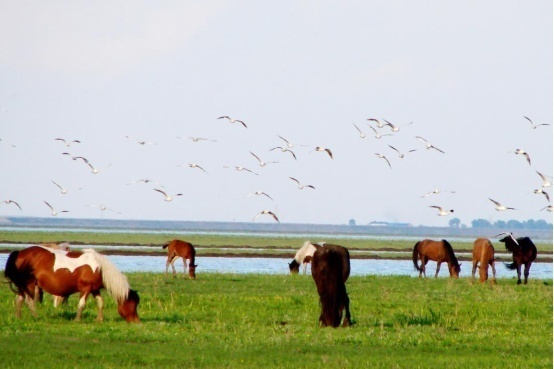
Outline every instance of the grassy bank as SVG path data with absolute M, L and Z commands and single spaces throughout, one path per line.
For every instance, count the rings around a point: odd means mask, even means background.
M 355 325 L 350 328 L 318 328 L 319 305 L 315 285 L 310 276 L 199 274 L 196 281 L 167 277 L 162 274 L 133 273 L 128 275 L 131 285 L 140 292 L 141 300 L 139 311 L 142 321 L 140 325 L 129 325 L 119 318 L 114 301 L 104 293 L 106 322 L 95 323 L 96 309 L 93 300 L 88 301 L 82 322 L 73 322 L 78 296 L 72 296 L 65 307 L 53 309 L 50 295 L 38 310 L 39 317 L 34 320 L 26 309 L 21 320 L 15 319 L 13 312 L 14 295 L 5 284 L 0 290 L 0 368 L 39 367 L 164 367 L 226 368 L 253 367 L 304 368 L 337 367 L 429 368 L 434 367 L 465 368 L 471 367 L 552 368 L 552 281 L 531 280 L 527 286 L 516 286 L 513 279 L 501 279 L 497 285 L 474 284 L 468 279 L 423 279 L 404 277 L 351 277 L 347 283 Z

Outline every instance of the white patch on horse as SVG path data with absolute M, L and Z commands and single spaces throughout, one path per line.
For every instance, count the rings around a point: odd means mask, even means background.
M 72 274 L 76 268 L 87 265 L 94 271 L 101 267 L 95 256 L 95 251 L 91 249 L 85 249 L 79 257 L 75 258 L 67 256 L 67 251 L 60 250 L 56 250 L 45 248 L 46 249 L 54 254 L 55 258 L 53 269 L 55 271 L 62 269 L 68 269 Z

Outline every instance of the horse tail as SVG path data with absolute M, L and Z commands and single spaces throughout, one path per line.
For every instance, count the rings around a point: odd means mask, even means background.
M 85 252 L 91 252 L 100 266 L 100 270 L 101 272 L 103 285 L 119 304 L 127 299 L 130 290 L 130 286 L 126 276 L 119 271 L 119 270 L 107 257 L 92 250 L 88 250 Z
M 324 286 L 324 292 L 320 297 L 322 305 L 322 315 L 327 322 L 333 322 L 330 324 L 334 327 L 339 326 L 341 318 L 340 314 L 341 302 L 346 293 L 346 288 L 343 279 L 343 263 L 339 255 L 333 250 L 329 250 L 326 267 L 322 274 L 323 279 L 320 283 Z
M 9 256 L 5 266 L 4 277 L 9 281 L 10 288 L 14 292 L 20 292 L 23 285 L 25 285 L 25 280 L 27 279 L 23 273 L 17 268 L 16 263 L 19 253 L 19 251 L 13 251 Z
M 195 265 L 195 257 L 196 251 L 193 245 L 191 243 L 190 246 L 190 253 L 189 266 L 191 265 Z
M 511 269 L 509 270 L 513 270 L 517 269 L 517 264 L 518 263 L 514 262 L 509 264 L 507 263 L 505 264 L 506 268 Z
M 162 246 L 163 249 L 167 248 L 171 242 L 172 241 L 169 241 L 167 242 L 163 245 Z
M 418 245 L 419 247 L 420 242 L 417 242 L 414 247 L 413 249 L 413 253 L 412 257 L 414 266 L 417 271 L 421 272 L 423 270 L 418 266 L 417 262 L 419 254 Z

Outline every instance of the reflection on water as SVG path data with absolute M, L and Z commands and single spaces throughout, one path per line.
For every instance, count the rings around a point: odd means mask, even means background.
M 288 263 L 292 260 L 280 258 L 207 257 L 199 257 L 195 259 L 198 266 L 196 271 L 198 275 L 202 273 L 232 273 L 243 274 L 247 273 L 262 274 L 289 274 Z M 413 262 L 408 260 L 381 260 L 351 259 L 351 275 L 399 275 L 417 277 L 418 273 L 414 269 Z M 161 273 L 165 271 L 166 256 L 128 256 L 112 255 L 108 257 L 122 272 L 146 272 Z M 530 278 L 543 279 L 552 279 L 553 268 L 551 263 L 534 263 L 531 268 Z M 517 275 L 515 271 L 508 270 L 501 262 L 496 262 L 497 278 L 512 278 Z M 471 262 L 462 263 L 461 277 L 471 277 Z M 435 272 L 436 263 L 431 261 L 427 265 L 427 275 L 433 277 Z M 443 262 L 439 277 L 448 277 L 447 265 Z M 0 268 L 4 269 L 8 254 L 0 254 Z M 183 266 L 182 259 L 178 259 L 175 264 L 177 271 L 183 274 Z

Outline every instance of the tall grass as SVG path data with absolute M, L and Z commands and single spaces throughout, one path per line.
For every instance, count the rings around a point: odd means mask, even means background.
M 134 273 L 128 275 L 131 286 L 139 291 L 141 324 L 130 325 L 118 316 L 115 301 L 105 293 L 105 323 L 95 323 L 96 309 L 93 299 L 88 302 L 81 322 L 73 322 L 78 296 L 72 296 L 67 305 L 54 309 L 49 294 L 38 310 L 38 318 L 32 318 L 26 309 L 21 320 L 15 319 L 13 309 L 14 295 L 7 286 L 0 287 L 0 368 L 64 367 L 101 368 L 140 367 L 245 368 L 319 368 L 323 367 L 422 368 L 440 367 L 457 368 L 477 367 L 482 368 L 552 368 L 552 280 L 531 280 L 529 284 L 517 286 L 514 279 L 500 279 L 496 285 L 474 283 L 469 279 L 424 279 L 405 277 L 351 277 L 347 283 L 355 325 L 349 328 L 322 328 L 318 326 L 319 306 L 315 284 L 310 276 L 207 274 L 198 274 L 197 280 L 169 277 L 162 274 Z

